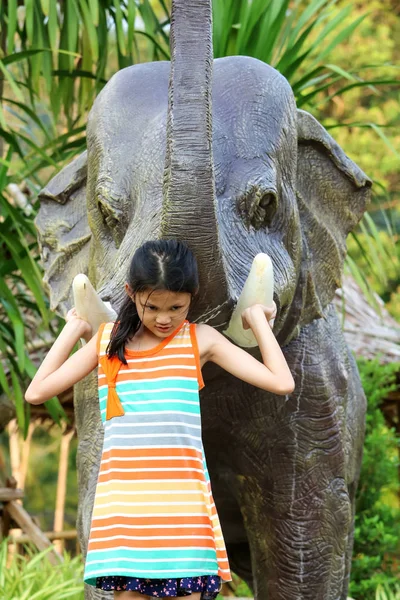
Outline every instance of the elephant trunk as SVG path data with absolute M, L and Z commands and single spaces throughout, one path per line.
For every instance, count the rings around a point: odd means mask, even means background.
M 216 326 L 224 320 L 229 297 L 227 280 L 220 250 L 217 217 L 212 150 L 212 128 L 211 91 L 213 58 L 212 41 L 212 23 L 211 0 L 173 0 L 172 4 L 170 37 L 171 55 L 168 108 L 166 158 L 165 163 L 161 228 L 161 237 L 184 240 L 195 254 L 199 262 L 200 293 L 195 304 L 195 316 Z

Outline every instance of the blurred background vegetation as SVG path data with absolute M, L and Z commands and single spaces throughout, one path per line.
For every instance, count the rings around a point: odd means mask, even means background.
M 23 392 L 36 367 L 32 356 L 46 351 L 62 325 L 62 320 L 51 312 L 41 278 L 41 268 L 33 221 L 38 209 L 37 194 L 47 181 L 85 147 L 86 117 L 96 95 L 116 70 L 140 62 L 169 59 L 169 0 L 29 0 L 0 2 L 0 393 L 13 401 L 22 437 L 27 435 L 30 419 L 30 406 L 23 401 Z M 290 81 L 299 107 L 311 112 L 325 126 L 351 158 L 374 180 L 372 203 L 356 231 L 349 236 L 345 271 L 351 272 L 379 312 L 371 293 L 374 289 L 383 299 L 389 312 L 400 321 L 400 169 L 400 96 L 399 73 L 400 5 L 394 0 L 251 0 L 213 0 L 214 57 L 236 54 L 251 55 L 274 66 Z M 363 472 L 357 502 L 357 516 L 351 592 L 356 600 L 395 595 L 395 573 L 399 571 L 399 495 L 398 484 L 399 450 L 395 433 L 385 422 L 379 407 L 383 396 L 378 394 L 390 384 L 390 369 L 374 363 L 359 364 L 369 405 Z M 43 530 L 52 529 L 58 462 L 60 428 L 48 424 L 62 422 L 66 416 L 57 398 L 46 403 L 50 420 L 34 430 L 24 506 L 39 518 Z M 71 442 L 65 527 L 75 527 L 77 488 L 75 468 L 76 437 Z M 7 430 L 0 434 L 0 466 L 10 474 Z M 244 596 L 249 593 L 243 585 L 237 592 Z

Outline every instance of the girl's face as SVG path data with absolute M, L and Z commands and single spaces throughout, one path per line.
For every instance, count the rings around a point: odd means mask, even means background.
M 126 291 L 135 303 L 140 318 L 144 326 L 158 337 L 167 337 L 185 320 L 189 310 L 191 299 L 191 294 L 187 292 L 174 292 L 166 290 L 146 290 L 142 292 L 134 293 L 128 284 L 126 284 Z

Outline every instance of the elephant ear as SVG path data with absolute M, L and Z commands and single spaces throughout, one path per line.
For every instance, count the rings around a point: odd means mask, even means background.
M 42 261 L 45 273 L 43 280 L 49 294 L 51 308 L 63 317 L 73 304 L 72 287 L 72 282 L 75 276 L 79 273 L 87 274 L 89 261 L 89 251 L 91 236 L 87 215 L 86 194 L 87 166 L 87 152 L 85 151 L 55 176 L 39 194 L 40 208 L 35 223 L 37 229 Z
M 355 163 L 349 159 L 336 142 L 313 116 L 302 110 L 297 110 L 298 147 L 297 170 L 297 199 L 301 225 L 303 250 L 301 271 L 296 294 L 296 307 L 299 313 L 299 325 L 305 325 L 317 318 L 323 317 L 324 308 L 332 301 L 336 289 L 340 287 L 344 260 L 347 252 L 346 238 L 350 231 L 354 229 L 362 217 L 370 197 L 371 189 L 371 181 Z

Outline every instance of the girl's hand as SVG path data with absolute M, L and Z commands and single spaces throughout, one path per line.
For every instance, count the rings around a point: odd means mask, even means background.
M 67 312 L 66 318 L 66 322 L 74 321 L 78 321 L 82 328 L 82 332 L 80 336 L 86 340 L 90 339 L 93 334 L 92 330 L 92 326 L 85 320 L 77 315 L 76 308 L 74 307 Z
M 265 316 L 272 330 L 277 310 L 276 304 L 273 300 L 272 306 L 268 307 L 264 305 L 260 304 L 256 304 L 247 308 L 243 311 L 241 316 L 242 320 L 243 329 L 247 330 L 251 328 L 252 316 L 261 309 Z

